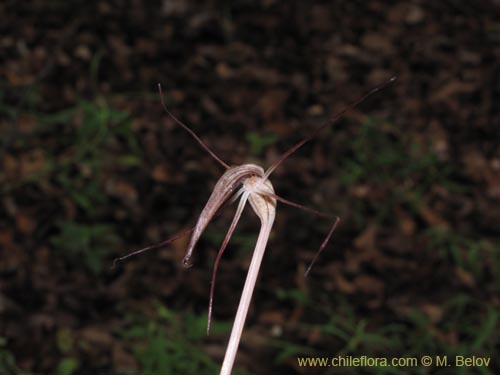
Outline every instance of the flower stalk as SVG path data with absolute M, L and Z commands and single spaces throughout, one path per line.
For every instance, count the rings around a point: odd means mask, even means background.
M 264 254 L 275 217 L 276 200 L 271 197 L 257 193 L 253 193 L 249 195 L 250 203 L 255 212 L 259 216 L 261 223 L 261 227 L 249 268 L 233 326 L 222 367 L 219 375 L 230 375 L 232 370 L 249 307 Z M 271 183 L 267 179 L 263 184 L 261 178 L 255 178 L 254 181 L 274 193 Z M 252 180 L 248 182 L 252 185 Z

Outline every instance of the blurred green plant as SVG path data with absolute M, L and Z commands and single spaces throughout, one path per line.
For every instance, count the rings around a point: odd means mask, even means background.
M 122 333 L 123 339 L 133 346 L 135 356 L 141 368 L 141 375 L 171 375 L 184 374 L 189 375 L 218 373 L 221 364 L 215 362 L 206 354 L 199 349 L 206 337 L 206 329 L 207 319 L 206 315 L 198 315 L 175 312 L 158 303 L 155 316 L 148 319 L 144 317 L 128 317 L 129 328 Z M 230 323 L 212 322 L 211 331 L 212 336 L 218 333 L 228 333 L 231 327 Z M 235 370 L 234 375 L 247 375 L 247 373 Z
M 238 250 L 238 255 L 236 256 L 241 256 L 252 253 L 256 242 L 256 238 L 255 234 L 238 233 L 234 233 L 231 239 L 230 244 L 231 248 Z M 225 230 L 214 230 L 208 229 L 204 235 L 204 240 L 211 244 L 213 246 L 218 249 L 221 245 L 226 235 Z
M 301 306 L 306 306 L 310 304 L 311 300 L 306 292 L 298 289 L 277 289 L 275 293 L 277 298 L 281 301 L 285 302 L 290 301 L 295 303 Z
M 58 224 L 60 232 L 51 238 L 51 243 L 60 254 L 71 262 L 73 266 L 78 267 L 82 265 L 88 270 L 98 275 L 103 269 L 105 258 L 121 243 L 120 239 L 117 235 L 118 231 L 110 225 L 102 224 L 83 224 L 72 222 L 63 222 Z
M 383 331 L 367 327 L 367 322 L 365 318 L 358 317 L 354 310 L 353 306 L 344 298 L 338 298 L 338 311 L 323 325 L 320 328 L 324 334 L 334 336 L 344 342 L 343 347 L 339 352 L 340 355 L 352 355 L 352 353 L 373 353 L 373 350 L 390 350 L 396 348 L 399 343 L 398 341 L 386 336 Z
M 342 173 L 340 177 L 342 183 L 348 186 L 363 181 L 368 181 L 375 184 L 384 184 L 395 179 L 402 179 L 417 176 L 422 187 L 441 181 L 447 177 L 449 173 L 448 166 L 439 162 L 436 156 L 430 152 L 421 152 L 417 146 L 403 134 L 385 124 L 380 124 L 374 119 L 369 119 L 361 125 L 358 132 L 350 144 L 350 157 L 345 158 L 341 169 Z
M 455 231 L 449 228 L 436 226 L 430 228 L 425 231 L 424 236 L 429 242 L 430 246 L 438 252 L 444 260 L 450 260 L 456 266 L 471 274 L 476 282 L 488 284 L 492 278 L 495 286 L 500 290 L 500 248 L 489 241 L 479 239 L 475 240 L 464 237 Z
M 56 371 L 56 375 L 71 375 L 75 374 L 78 369 L 79 365 L 79 361 L 74 358 L 72 358 L 68 357 L 61 360 Z
M 8 339 L 5 337 L 0 336 L 0 374 L 19 375 L 28 375 L 28 373 L 24 371 L 17 367 L 15 358 L 13 354 L 7 347 Z
M 317 316 L 321 315 L 327 319 L 324 324 L 299 324 L 296 329 L 306 332 L 317 330 L 322 334 L 323 339 L 332 342 L 332 351 L 324 352 L 307 345 L 300 345 L 281 339 L 273 339 L 268 343 L 279 350 L 276 359 L 277 363 L 295 363 L 297 356 L 315 356 L 319 357 L 346 356 L 360 357 L 364 356 L 394 358 L 420 358 L 424 355 L 435 356 L 447 356 L 451 362 L 457 355 L 490 357 L 492 362 L 497 362 L 496 357 L 498 338 L 496 333 L 500 324 L 500 312 L 491 304 L 474 299 L 465 293 L 452 296 L 440 306 L 443 310 L 443 320 L 434 323 L 427 314 L 417 308 L 406 311 L 404 318 L 395 319 L 391 321 L 374 323 L 365 314 L 357 312 L 347 298 L 340 296 L 334 296 L 335 313 L 329 311 L 333 296 L 325 295 L 321 298 L 331 303 L 308 304 L 307 313 Z M 407 374 L 410 368 L 398 367 L 368 367 L 362 369 L 362 374 Z M 438 374 L 470 374 L 470 367 L 453 367 L 439 369 Z M 362 368 L 352 367 L 343 367 L 342 374 L 358 374 Z M 411 374 L 429 374 L 429 367 L 411 368 Z M 478 374 L 494 375 L 491 367 L 476 368 Z M 331 369 L 319 369 L 318 374 L 332 374 L 336 372 Z M 284 294 L 293 295 L 293 291 Z M 457 340 L 448 340 L 455 336 Z
M 108 198 L 103 187 L 104 169 L 111 164 L 115 167 L 130 167 L 140 165 L 142 156 L 140 148 L 136 141 L 129 123 L 126 121 L 129 114 L 110 108 L 103 99 L 92 102 L 81 101 L 75 109 L 44 118 L 44 123 L 50 126 L 68 120 L 68 116 L 79 119 L 80 124 L 71 130 L 63 146 L 69 149 L 68 157 L 53 160 L 54 167 L 52 171 L 53 176 L 67 191 L 79 208 L 91 217 L 95 216 L 101 207 L 107 204 Z M 120 140 L 126 145 L 126 150 L 119 153 L 114 152 Z
M 371 195 L 364 199 L 353 200 L 350 205 L 350 211 L 353 217 L 352 221 L 359 229 L 367 227 L 366 217 L 374 217 L 376 222 L 386 224 L 394 223 L 395 216 L 394 211 L 395 207 L 403 207 L 418 216 L 431 191 L 436 187 L 441 187 L 452 193 L 462 193 L 467 191 L 466 186 L 461 183 L 459 169 L 454 163 L 440 161 L 436 154 L 430 148 L 416 143 L 409 133 L 407 134 L 387 123 L 380 123 L 374 119 L 370 119 L 361 125 L 355 136 L 351 137 L 342 155 L 339 172 L 339 181 L 346 189 L 351 190 L 356 186 L 364 186 L 379 196 L 383 195 L 383 199 L 370 199 Z
M 264 150 L 268 147 L 276 143 L 278 139 L 276 135 L 268 134 L 270 135 L 262 135 L 256 132 L 247 132 L 246 135 L 246 139 L 250 146 L 250 154 L 256 157 L 261 156 Z
M 103 98 L 97 98 L 94 102 L 80 101 L 75 107 L 48 115 L 39 115 L 40 123 L 36 131 L 39 135 L 50 134 L 57 130 L 61 133 L 53 150 L 47 149 L 48 162 L 42 176 L 34 176 L 29 182 L 40 183 L 45 180 L 59 185 L 79 210 L 78 218 L 93 224 L 61 221 L 57 224 L 58 233 L 51 236 L 50 242 L 63 257 L 76 267 L 82 266 L 94 274 L 98 274 L 103 270 L 104 260 L 120 243 L 117 229 L 107 223 L 102 223 L 101 211 L 111 203 L 104 185 L 109 178 L 107 169 L 126 168 L 138 166 L 142 159 L 142 152 L 132 132 L 127 113 L 111 108 Z
M 429 316 L 415 309 L 408 317 L 414 328 L 413 334 L 408 334 L 410 328 L 406 330 L 407 336 L 405 343 L 407 354 L 415 356 L 424 355 L 445 355 L 452 360 L 459 355 L 469 357 L 473 355 L 485 357 L 490 357 L 492 362 L 497 361 L 496 348 L 498 326 L 500 313 L 492 306 L 486 303 L 478 301 L 464 293 L 453 296 L 443 304 L 445 320 L 437 326 L 431 322 Z M 470 374 L 470 368 L 453 366 L 452 374 Z M 489 367 L 477 367 L 475 373 L 493 375 L 493 370 Z M 453 343 L 443 338 L 447 337 L 456 337 Z
M 49 136 L 54 140 L 43 146 L 44 153 L 48 159 L 46 167 L 42 172 L 22 177 L 23 179 L 15 182 L 7 181 L 2 188 L 3 194 L 26 183 L 33 183 L 38 184 L 50 179 L 56 180 L 69 190 L 79 190 L 91 180 L 98 181 L 105 167 L 132 167 L 140 165 L 143 157 L 141 149 L 135 137 L 128 119 L 129 115 L 125 112 L 111 108 L 105 99 L 98 98 L 94 101 L 80 101 L 73 107 L 50 114 L 32 113 L 38 120 L 38 124 L 31 134 L 25 136 L 18 142 L 20 147 L 30 149 L 40 146 L 40 140 Z M 57 138 L 53 138 L 54 132 L 58 133 Z M 22 149 L 17 151 L 23 153 Z

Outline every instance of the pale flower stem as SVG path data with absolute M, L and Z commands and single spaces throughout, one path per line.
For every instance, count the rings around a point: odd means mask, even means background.
M 261 220 L 261 227 L 245 283 L 235 319 L 221 370 L 219 375 L 230 375 L 232 370 L 246 318 L 250 303 L 265 250 L 274 220 L 274 210 L 270 210 L 267 220 Z

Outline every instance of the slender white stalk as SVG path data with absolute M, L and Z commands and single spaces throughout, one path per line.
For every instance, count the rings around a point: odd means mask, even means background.
M 230 375 L 232 370 L 250 303 L 265 250 L 274 221 L 275 215 L 275 208 L 276 202 L 273 198 L 267 199 L 260 195 L 256 194 L 251 194 L 249 200 L 254 210 L 261 220 L 261 227 L 245 283 L 235 319 L 221 370 L 219 375 Z M 268 180 L 266 181 L 266 188 L 272 188 Z

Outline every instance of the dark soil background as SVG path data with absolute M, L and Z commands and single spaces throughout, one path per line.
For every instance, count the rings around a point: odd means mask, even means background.
M 215 294 L 213 333 L 205 337 L 206 312 L 213 260 L 231 220 L 234 204 L 212 223 L 195 251 L 194 267 L 185 270 L 181 265 L 188 238 L 124 261 L 112 270 L 113 259 L 170 237 L 193 225 L 223 169 L 162 111 L 156 86 L 161 82 L 168 107 L 229 164 L 256 163 L 266 167 L 291 146 L 363 93 L 396 74 L 399 80 L 362 103 L 283 163 L 270 178 L 278 195 L 343 218 L 331 242 L 307 279 L 302 275 L 329 228 L 330 222 L 279 203 L 276 222 L 263 264 L 236 362 L 238 374 L 491 374 L 500 373 L 500 109 L 500 3 L 496 1 L 181 1 L 3 1 L 0 9 L 0 374 L 217 374 L 260 223 L 249 209 L 242 219 L 222 261 Z M 450 367 L 333 368 L 300 367 L 296 357 L 341 355 L 387 357 L 448 356 Z M 455 367 L 456 355 L 492 358 L 488 367 Z

